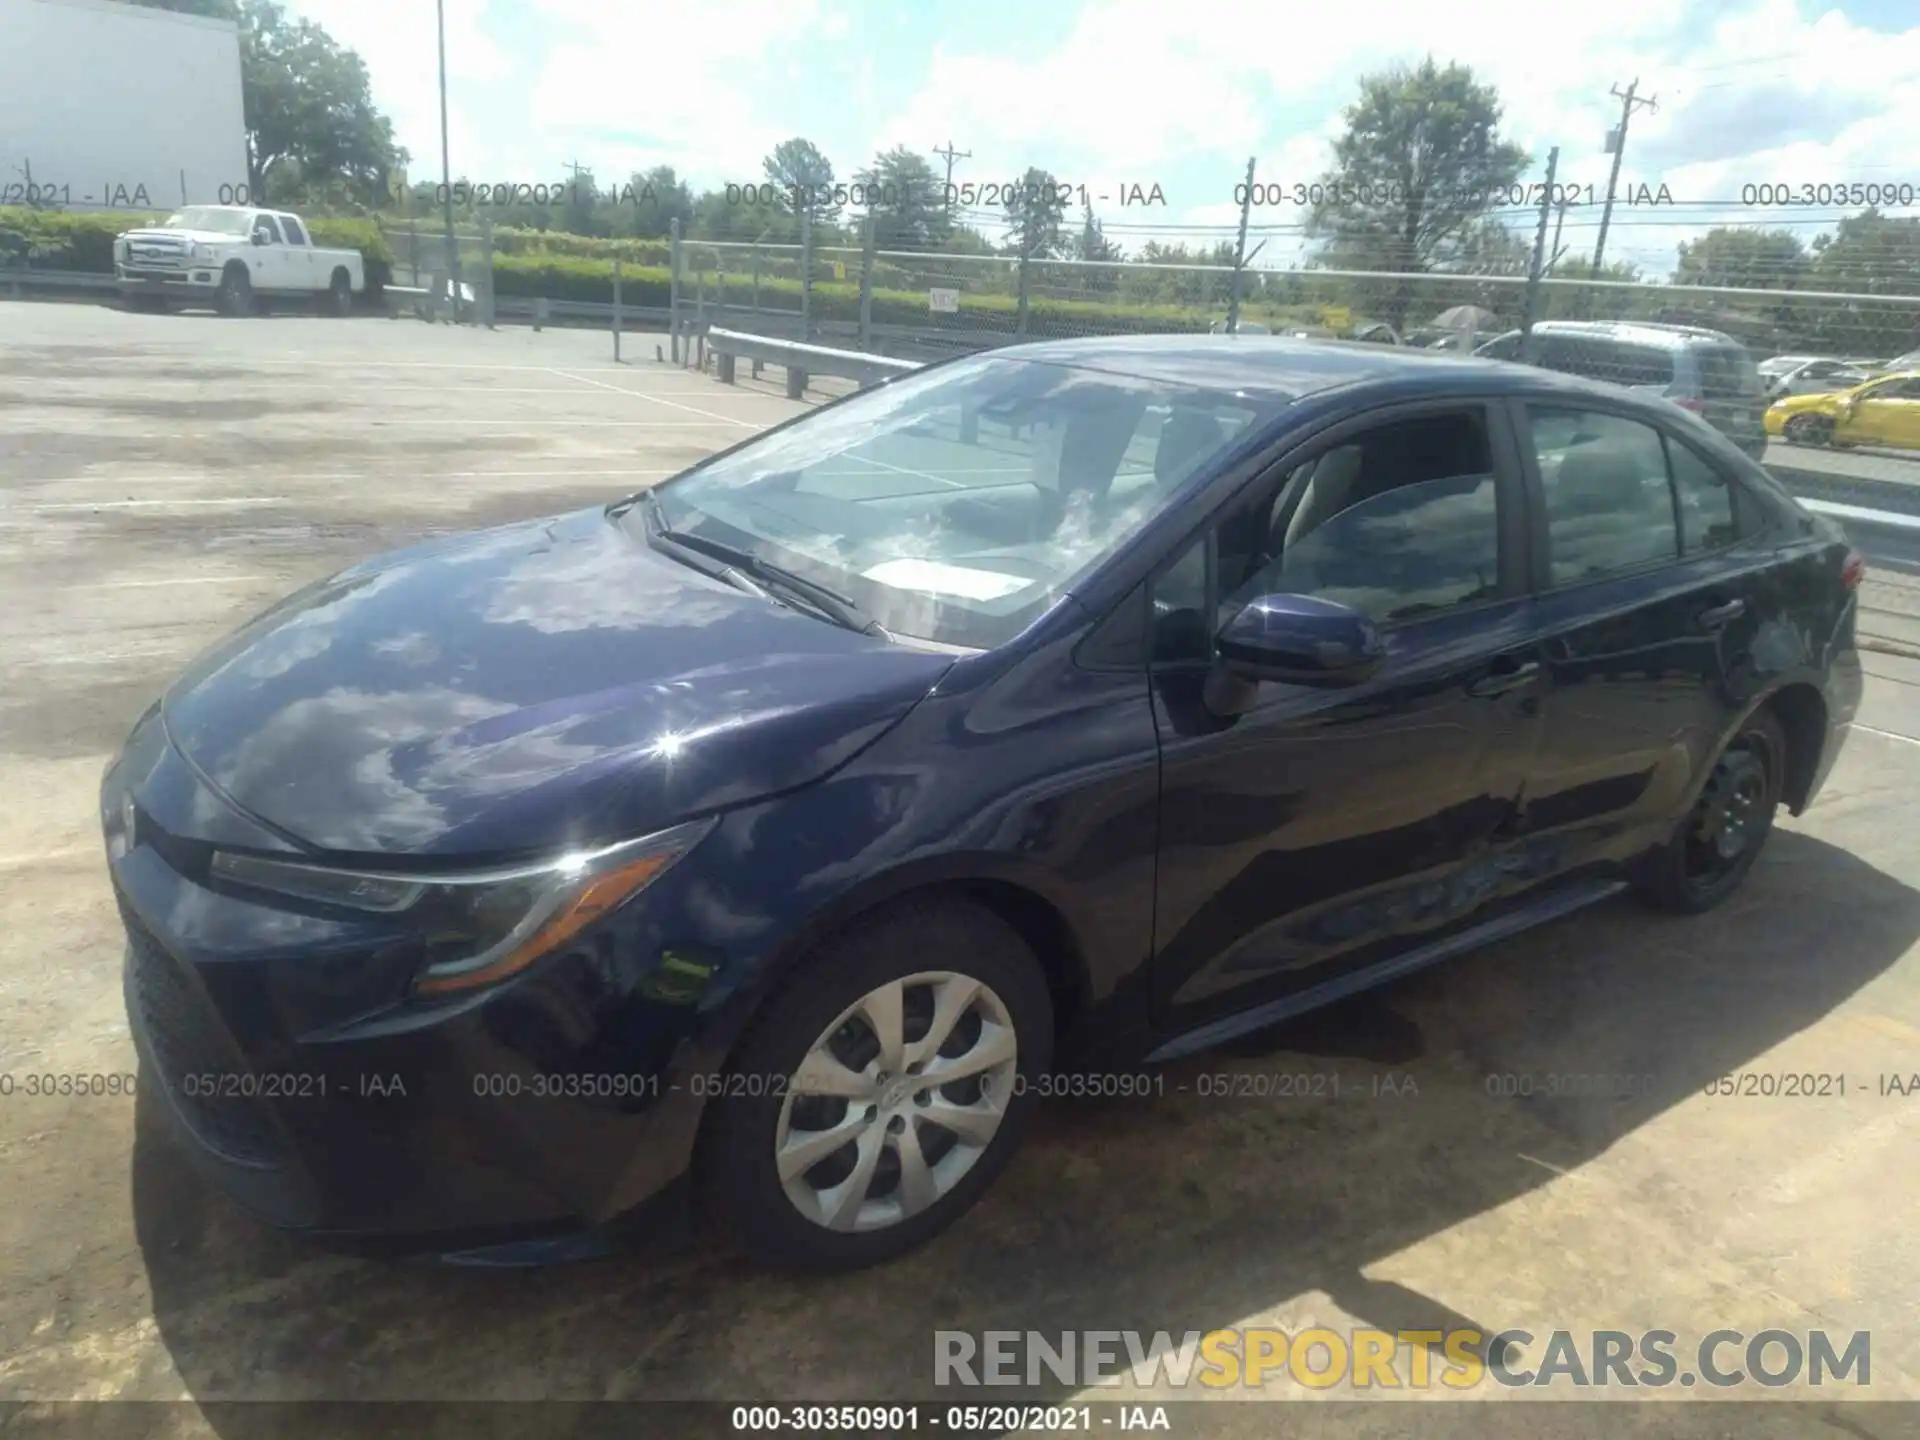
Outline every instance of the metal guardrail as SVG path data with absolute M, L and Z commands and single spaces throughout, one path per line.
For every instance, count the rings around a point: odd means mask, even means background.
M 117 277 L 93 272 L 81 272 L 11 268 L 0 268 L 0 286 L 9 298 L 19 299 L 23 288 L 71 292 L 117 291 L 119 284 Z
M 802 398 L 810 374 L 825 374 L 854 379 L 864 386 L 884 381 L 922 368 L 921 362 L 898 359 L 865 352 L 839 350 L 797 341 L 710 327 L 704 333 L 705 346 L 715 354 L 718 379 L 724 384 L 734 384 L 736 361 L 743 358 L 756 364 L 770 363 L 782 366 L 786 374 L 786 392 L 789 398 Z

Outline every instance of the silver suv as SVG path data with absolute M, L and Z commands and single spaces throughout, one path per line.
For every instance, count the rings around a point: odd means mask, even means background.
M 1622 322 L 1543 321 L 1535 324 L 1532 362 L 1540 367 L 1655 393 L 1700 416 L 1755 459 L 1767 447 L 1762 421 L 1767 402 L 1758 368 L 1746 348 L 1727 334 L 1698 327 Z M 1488 342 L 1473 353 L 1486 359 L 1519 360 L 1523 333 L 1515 329 Z

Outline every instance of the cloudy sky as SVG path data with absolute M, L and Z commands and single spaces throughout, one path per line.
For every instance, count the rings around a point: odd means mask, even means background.
M 1030 163 L 1113 200 L 1095 207 L 1111 234 L 1133 249 L 1159 227 L 1229 226 L 1238 216 L 1232 193 L 1251 154 L 1262 180 L 1305 181 L 1321 172 L 1359 75 L 1398 61 L 1461 60 L 1499 89 L 1506 135 L 1531 151 L 1539 181 L 1551 146 L 1561 146 L 1560 179 L 1604 191 L 1609 161 L 1602 142 L 1620 107 L 1608 91 L 1635 78 L 1659 108 L 1635 113 L 1621 181 L 1667 188 L 1678 207 L 1617 209 L 1607 253 L 1666 271 L 1678 241 L 1721 218 L 1766 219 L 1809 236 L 1832 225 L 1837 209 L 1739 209 L 1743 184 L 1920 181 L 1920 0 L 1374 0 L 1357 6 L 1290 0 L 1200 4 L 1149 0 L 728 0 L 717 6 L 655 0 L 446 0 L 453 171 L 479 181 L 554 181 L 576 160 L 604 180 L 666 162 L 703 187 L 759 179 L 761 157 L 780 139 L 803 134 L 826 151 L 843 179 L 877 151 L 900 143 L 925 152 L 948 141 L 969 152 L 954 179 L 987 182 L 1016 176 Z M 433 8 L 422 0 L 292 0 L 370 64 L 377 102 L 393 116 L 416 178 L 438 178 L 439 145 Z M 1296 258 L 1298 210 L 1280 205 L 1253 217 L 1271 230 L 1264 261 Z M 1569 248 L 1590 250 L 1598 208 L 1566 218 Z M 1121 186 L 1161 186 L 1165 207 L 1120 207 Z

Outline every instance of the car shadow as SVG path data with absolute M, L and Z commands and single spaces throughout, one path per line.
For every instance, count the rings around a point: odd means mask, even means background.
M 1577 1170 L 1638 1129 L 1826 1015 L 1899 960 L 1920 936 L 1920 892 L 1823 840 L 1780 830 L 1739 896 L 1711 916 L 1673 920 L 1622 899 L 1211 1054 L 1164 1067 L 1152 1097 L 1049 1101 L 1023 1150 L 979 1208 L 936 1242 L 891 1265 L 835 1279 L 767 1275 L 705 1247 L 663 1260 L 629 1256 L 555 1270 L 481 1271 L 328 1257 L 250 1222 L 202 1185 L 144 1112 L 133 1162 L 134 1209 L 160 1335 L 185 1386 L 228 1440 L 299 1434 L 287 1410 L 220 1401 L 596 1399 L 1049 1401 L 1070 1393 L 1056 1384 L 981 1392 L 934 1389 L 935 1330 L 1206 1332 L 1320 1293 L 1361 1324 L 1392 1330 L 1498 1329 L 1509 1317 L 1461 1315 L 1412 1287 L 1367 1277 L 1367 1267 Z M 1507 1078 L 1570 1074 L 1633 1077 L 1611 1093 L 1556 1099 L 1505 1094 Z M 1231 1077 L 1338 1074 L 1344 1096 L 1255 1094 Z M 450 1412 L 424 1411 L 407 1430 L 419 1435 L 474 1433 Z

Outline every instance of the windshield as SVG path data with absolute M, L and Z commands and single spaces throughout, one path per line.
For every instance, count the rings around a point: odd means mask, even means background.
M 1277 403 L 1038 362 L 977 356 L 894 381 L 756 440 L 658 488 L 661 517 L 674 530 L 739 547 L 846 595 L 893 634 L 972 648 L 990 648 L 1015 636 L 1166 505 L 1183 482 Z M 644 524 L 637 510 L 624 523 Z
M 247 212 L 228 210 L 211 207 L 188 207 L 171 214 L 164 223 L 164 228 L 193 230 L 243 236 L 250 232 L 250 217 Z

